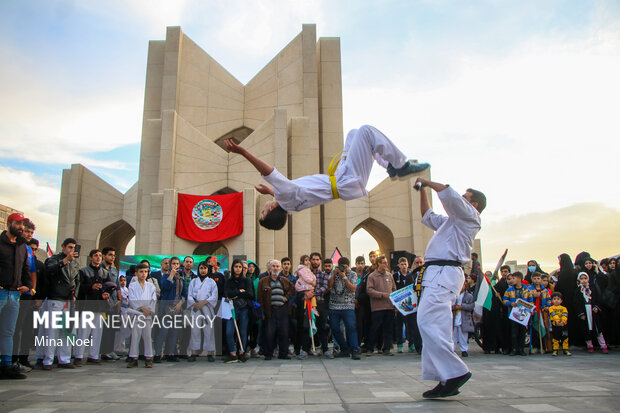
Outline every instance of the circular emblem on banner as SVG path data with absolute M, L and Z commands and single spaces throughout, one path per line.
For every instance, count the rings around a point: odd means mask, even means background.
M 198 202 L 194 207 L 192 211 L 192 217 L 194 222 L 197 227 L 203 230 L 207 230 L 215 228 L 221 223 L 223 216 L 223 211 L 220 205 L 212 200 L 206 199 Z

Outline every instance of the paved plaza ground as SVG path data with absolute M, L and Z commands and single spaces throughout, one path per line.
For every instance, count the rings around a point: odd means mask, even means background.
M 618 412 L 620 408 L 620 349 L 608 355 L 598 353 L 591 355 L 577 349 L 572 357 L 484 355 L 479 349 L 474 349 L 466 362 L 473 373 L 472 379 L 463 387 L 460 395 L 444 400 L 422 400 L 421 393 L 436 384 L 420 380 L 420 356 L 408 354 L 398 354 L 393 357 L 378 356 L 364 357 L 360 360 L 311 358 L 306 360 L 271 360 L 253 359 L 244 364 L 207 363 L 204 357 L 193 363 L 184 362 L 155 364 L 154 368 L 127 369 L 122 361 L 105 363 L 101 366 L 87 366 L 74 370 L 32 371 L 24 381 L 0 381 L 0 411 L 17 413 L 80 412 L 222 412 L 406 412 L 410 411 L 449 412 Z

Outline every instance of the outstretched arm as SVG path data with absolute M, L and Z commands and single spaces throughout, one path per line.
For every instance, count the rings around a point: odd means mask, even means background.
M 444 184 L 437 183 L 420 177 L 416 178 L 416 184 L 420 183 L 422 186 L 420 189 L 424 187 L 429 187 L 435 191 L 439 192 L 447 188 L 448 186 Z M 422 218 L 426 213 L 430 208 L 430 204 L 427 192 L 422 189 L 421 192 L 420 205 Z
M 247 149 L 242 147 L 238 145 L 231 139 L 226 139 L 225 142 L 227 149 L 231 152 L 239 154 L 248 160 L 257 170 L 262 176 L 266 176 L 270 174 L 275 168 L 250 153 Z M 257 187 L 258 192 L 265 193 L 261 192 Z

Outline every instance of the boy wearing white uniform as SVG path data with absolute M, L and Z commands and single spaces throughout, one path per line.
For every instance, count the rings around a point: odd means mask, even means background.
M 187 307 L 192 309 L 191 314 L 193 321 L 189 345 L 192 354 L 187 362 L 194 362 L 200 353 L 201 347 L 201 331 L 204 332 L 203 347 L 202 349 L 208 351 L 208 362 L 214 362 L 215 346 L 214 327 L 213 323 L 215 315 L 215 308 L 218 302 L 218 289 L 214 280 L 208 277 L 209 265 L 205 260 L 199 264 L 199 276 L 190 281 L 188 290 Z
M 486 205 L 486 198 L 483 193 L 469 188 L 462 197 L 449 186 L 417 177 L 415 188 L 428 187 L 437 192 L 448 217 L 435 214 L 430 207 L 427 191 L 421 190 L 420 204 L 423 224 L 436 231 L 428 244 L 424 258 L 425 262 L 422 272 L 422 292 L 418 309 L 418 325 L 424 344 L 422 352 L 422 379 L 439 381 L 438 386 L 422 394 L 426 398 L 450 397 L 459 393 L 459 389 L 471 376 L 467 366 L 453 351 L 452 328 L 453 324 L 452 307 L 465 281 L 462 266 L 469 261 L 474 239 L 481 227 L 480 214 Z
M 266 228 L 276 230 L 281 229 L 286 223 L 288 213 L 296 212 L 340 198 L 346 201 L 366 196 L 366 186 L 374 159 L 386 169 L 391 178 L 402 177 L 428 169 L 430 164 L 407 160 L 405 155 L 383 134 L 372 126 L 364 125 L 357 129 L 353 129 L 348 133 L 341 158 L 335 163 L 337 157 L 332 161 L 327 174 L 319 174 L 306 176 L 293 180 L 289 180 L 273 167 L 269 165 L 229 139 L 226 140 L 227 149 L 231 152 L 240 154 L 250 162 L 274 188 L 262 184 L 255 187 L 259 193 L 274 195 L 275 201 L 266 202 L 261 213 L 260 224 Z
M 129 290 L 129 313 L 133 313 L 136 318 L 132 330 L 129 358 L 127 365 L 128 368 L 138 367 L 138 355 L 140 338 L 143 340 L 145 361 L 145 368 L 152 368 L 152 355 L 151 329 L 152 315 L 155 311 L 155 307 L 157 299 L 155 285 L 146 281 L 149 269 L 149 265 L 141 263 L 136 266 L 136 276 L 139 280 L 134 283 L 130 283 Z

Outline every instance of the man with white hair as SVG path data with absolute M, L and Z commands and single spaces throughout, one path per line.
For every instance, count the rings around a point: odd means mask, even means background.
M 263 310 L 263 319 L 265 323 L 265 360 L 271 360 L 275 349 L 275 340 L 277 335 L 279 352 L 278 359 L 290 359 L 288 352 L 289 342 L 288 329 L 290 308 L 289 301 L 293 296 L 295 291 L 294 286 L 286 277 L 280 276 L 281 269 L 281 265 L 280 261 L 274 259 L 268 262 L 267 268 L 268 276 L 264 277 L 259 281 L 257 289 L 257 300 Z

